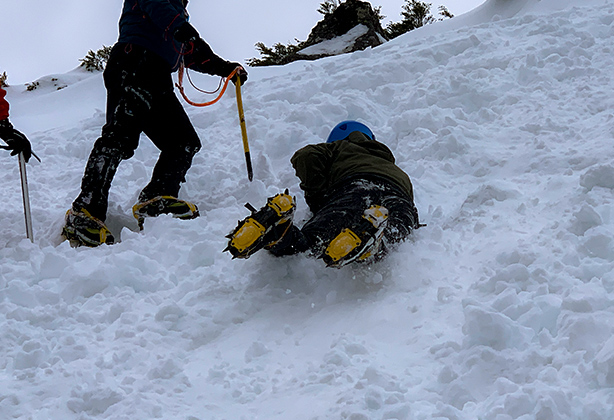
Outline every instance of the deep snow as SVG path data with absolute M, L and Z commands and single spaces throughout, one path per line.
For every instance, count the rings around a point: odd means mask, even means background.
M 104 92 L 101 75 L 78 71 L 42 78 L 38 90 L 10 87 L 11 121 L 28 135 L 43 162 L 28 165 L 36 243 L 25 240 L 17 160 L 0 156 L 3 190 L 0 249 L 0 419 L 40 419 L 295 420 L 334 419 L 499 420 L 612 419 L 614 410 L 614 263 L 613 222 L 614 50 L 614 5 L 613 1 L 491 0 L 468 14 L 408 34 L 375 49 L 307 63 L 251 70 L 243 95 L 255 174 L 254 183 L 247 182 L 236 105 L 231 91 L 218 105 L 204 109 L 186 107 L 204 143 L 181 194 L 201 206 L 202 218 L 182 222 L 165 216 L 148 221 L 140 234 L 129 212 L 157 157 L 155 147 L 144 137 L 134 158 L 121 164 L 112 190 L 109 225 L 123 242 L 112 246 L 73 249 L 58 238 L 64 214 L 77 194 L 85 160 L 104 120 Z M 226 235 L 247 212 L 243 203 L 260 204 L 286 186 L 298 197 L 298 221 L 309 215 L 288 158 L 297 148 L 324 139 L 335 122 L 348 118 L 364 120 L 395 153 L 399 164 L 412 177 L 422 221 L 428 224 L 381 263 L 370 268 L 326 269 L 320 261 L 301 256 L 277 259 L 262 252 L 243 262 L 223 253 Z M 200 86 L 217 84 L 210 77 L 193 75 Z

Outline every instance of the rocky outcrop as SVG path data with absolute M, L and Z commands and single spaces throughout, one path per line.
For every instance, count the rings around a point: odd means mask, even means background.
M 370 3 L 359 0 L 347 0 L 338 6 L 334 12 L 325 16 L 312 30 L 308 38 L 304 44 L 304 49 L 311 46 L 343 36 L 361 24 L 367 30 L 352 41 L 348 52 L 362 50 L 369 47 L 374 47 L 380 45 L 386 41 L 385 32 L 381 25 L 377 14 L 374 10 Z
M 342 54 L 377 46 L 387 41 L 386 34 L 380 23 L 378 15 L 369 2 L 358 0 L 347 0 L 342 3 L 331 13 L 326 15 L 312 30 L 307 40 L 300 42 L 296 45 L 287 45 L 277 44 L 272 48 L 267 48 L 261 43 L 261 54 L 266 57 L 260 59 L 251 59 L 246 62 L 251 66 L 281 65 L 300 60 L 314 60 L 325 57 Z

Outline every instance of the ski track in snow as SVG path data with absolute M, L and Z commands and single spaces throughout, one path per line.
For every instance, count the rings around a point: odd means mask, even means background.
M 613 191 L 614 79 L 614 3 L 595 0 L 581 7 L 530 11 L 452 29 L 409 34 L 372 50 L 278 68 L 252 69 L 243 96 L 255 174 L 254 183 L 248 183 L 233 92 L 212 108 L 187 110 L 205 145 L 196 157 L 180 196 L 198 203 L 203 217 L 189 222 L 163 217 L 147 221 L 139 234 L 130 211 L 158 156 L 155 148 L 144 136 L 134 158 L 121 164 L 112 189 L 108 222 L 122 243 L 93 249 L 73 249 L 58 240 L 64 214 L 77 194 L 84 164 L 104 121 L 104 92 L 101 75 L 77 71 L 42 79 L 34 93 L 10 88 L 11 121 L 28 135 L 43 162 L 28 165 L 36 243 L 25 240 L 18 164 L 4 155 L 0 160 L 3 184 L 0 289 L 0 419 L 146 419 L 221 420 L 288 419 L 609 420 L 614 412 L 614 294 Z M 370 268 L 326 269 L 320 261 L 300 256 L 277 259 L 263 252 L 244 262 L 222 253 L 226 234 L 249 212 L 242 205 L 248 201 L 257 207 L 286 186 L 298 198 L 298 222 L 310 216 L 288 159 L 297 148 L 323 140 L 337 121 L 350 118 L 365 121 L 394 152 L 399 165 L 411 176 L 422 221 L 426 224 L 385 261 Z M 198 84 L 212 83 L 208 77 L 194 75 Z M 497 7 L 502 2 L 491 0 L 484 7 Z

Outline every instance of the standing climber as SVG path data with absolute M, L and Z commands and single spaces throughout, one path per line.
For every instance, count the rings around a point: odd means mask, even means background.
M 154 217 L 167 212 L 180 219 L 190 219 L 199 216 L 197 205 L 177 198 L 182 183 L 195 155 L 201 147 L 201 142 L 185 111 L 174 93 L 171 74 L 178 69 L 182 61 L 185 67 L 207 74 L 228 77 L 236 69 L 233 82 L 239 78 L 242 83 L 247 80 L 247 73 L 239 63 L 227 61 L 217 56 L 188 21 L 187 0 L 125 0 L 119 23 L 119 39 L 112 49 L 104 73 L 104 80 L 107 91 L 106 123 L 103 127 L 101 137 L 95 142 L 85 168 L 80 193 L 67 213 L 62 235 L 74 245 L 98 246 L 103 243 L 111 244 L 115 240 L 104 223 L 107 211 L 109 190 L 120 161 L 131 158 L 138 145 L 140 133 L 145 133 L 161 151 L 149 183 L 141 192 L 132 212 L 142 227 L 144 217 Z

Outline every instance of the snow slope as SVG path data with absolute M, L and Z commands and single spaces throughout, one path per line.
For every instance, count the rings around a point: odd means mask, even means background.
M 30 93 L 19 87 L 9 89 L 13 124 L 28 134 L 43 162 L 28 165 L 36 242 L 32 245 L 24 236 L 18 168 L 14 158 L 0 158 L 3 187 L 0 253 L 0 419 L 313 420 L 317 419 L 494 420 L 612 420 L 614 409 L 614 234 L 613 77 L 614 5 L 613 1 L 491 0 L 471 13 L 410 33 L 378 48 L 314 62 L 252 70 L 243 97 L 255 172 L 254 183 L 247 182 L 235 102 L 231 92 L 213 108 L 187 109 L 204 143 L 181 194 L 201 206 L 202 218 L 184 222 L 165 217 L 146 221 L 144 232 L 138 233 L 129 209 L 146 183 L 158 153 L 145 137 L 134 158 L 121 164 L 112 190 L 109 223 L 122 243 L 93 249 L 73 249 L 58 240 L 63 217 L 77 193 L 86 158 L 104 120 L 104 92 L 101 76 L 76 71 L 42 79 L 40 88 Z M 276 259 L 262 252 L 243 262 L 224 254 L 225 236 L 248 212 L 242 205 L 248 201 L 257 206 L 286 186 L 298 197 L 298 221 L 310 216 L 288 160 L 296 148 L 324 139 L 335 122 L 348 118 L 363 120 L 395 151 L 399 165 L 411 175 L 422 222 L 429 223 L 381 264 L 369 268 L 324 269 L 322 262 L 301 256 Z M 200 86 L 216 84 L 207 76 L 193 76 Z

